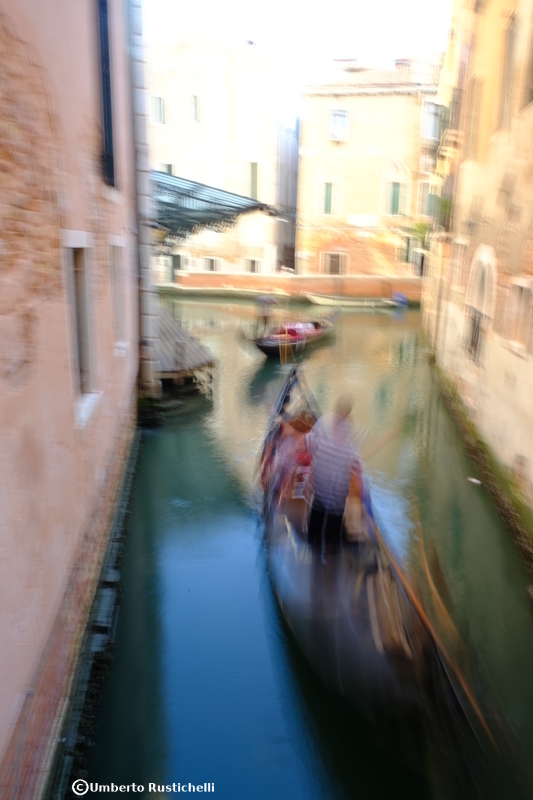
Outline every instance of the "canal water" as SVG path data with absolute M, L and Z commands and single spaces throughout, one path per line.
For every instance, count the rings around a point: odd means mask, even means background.
M 166 300 L 174 315 L 213 352 L 218 362 L 212 397 L 191 396 L 177 415 L 160 428 L 144 431 L 122 568 L 123 594 L 117 626 L 115 656 L 104 687 L 88 769 L 90 782 L 165 786 L 212 783 L 219 800 L 339 800 L 375 798 L 448 798 L 488 796 L 483 774 L 499 757 L 493 752 L 480 762 L 472 755 L 473 776 L 466 780 L 454 773 L 452 756 L 408 720 L 370 720 L 351 711 L 324 689 L 300 654 L 279 612 L 267 572 L 254 476 L 262 434 L 287 368 L 266 360 L 253 346 L 244 346 L 238 333 L 252 323 L 253 306 L 186 301 Z M 468 480 L 478 477 L 438 393 L 421 333 L 419 313 L 342 313 L 334 338 L 303 357 L 307 382 L 323 409 L 330 409 L 339 394 L 349 392 L 354 400 L 354 418 L 366 431 L 362 453 L 389 430 L 395 436 L 366 463 L 378 525 L 425 598 L 436 625 L 440 622 L 427 587 L 425 561 L 466 646 L 479 703 L 501 731 L 514 765 L 511 773 L 504 772 L 505 792 L 494 782 L 493 797 L 532 796 L 528 762 L 533 758 L 533 619 L 526 595 L 528 576 L 483 486 Z M 305 318 L 306 308 L 292 314 Z

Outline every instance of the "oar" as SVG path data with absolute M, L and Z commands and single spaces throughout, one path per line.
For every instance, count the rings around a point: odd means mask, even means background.
M 420 550 L 421 560 L 431 594 L 435 611 L 446 632 L 450 637 L 454 645 L 463 655 L 467 654 L 466 647 L 458 630 L 436 586 L 428 565 L 425 548 L 424 539 L 424 535 L 420 518 L 418 511 L 413 500 L 412 512 L 417 532 L 417 536 Z
M 391 553 L 374 521 L 370 519 L 372 528 L 377 541 L 386 553 L 392 567 L 402 587 L 413 606 L 421 622 L 430 635 L 439 653 L 458 682 L 471 705 L 478 719 L 495 749 L 499 753 L 499 749 L 471 690 L 467 684 L 458 667 L 446 650 L 437 632 L 428 617 L 419 599 Z

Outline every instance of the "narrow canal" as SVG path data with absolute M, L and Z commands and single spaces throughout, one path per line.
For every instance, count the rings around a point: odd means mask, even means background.
M 220 800 L 335 800 L 395 797 L 405 798 L 462 797 L 457 785 L 448 780 L 445 760 L 401 720 L 396 733 L 348 711 L 323 688 L 300 655 L 279 614 L 268 576 L 254 491 L 254 475 L 258 449 L 273 400 L 283 379 L 283 368 L 238 343 L 238 327 L 251 321 L 252 305 L 167 301 L 177 317 L 214 352 L 219 362 L 212 400 L 191 396 L 179 414 L 160 429 L 145 430 L 123 563 L 123 593 L 117 630 L 115 657 L 105 684 L 88 769 L 91 783 L 213 784 Z M 528 576 L 483 486 L 467 480 L 477 476 L 438 394 L 420 332 L 420 313 L 411 311 L 400 315 L 343 313 L 335 339 L 305 357 L 306 378 L 322 408 L 328 409 L 342 391 L 353 394 L 355 419 L 366 428 L 368 446 L 389 430 L 397 433 L 367 464 L 377 516 L 389 544 L 417 581 L 422 575 L 419 538 L 422 532 L 429 563 L 437 568 L 439 586 L 474 661 L 480 702 L 494 714 L 514 739 L 516 758 L 524 775 L 533 756 L 533 619 L 526 595 Z M 510 779 L 505 797 L 523 796 Z

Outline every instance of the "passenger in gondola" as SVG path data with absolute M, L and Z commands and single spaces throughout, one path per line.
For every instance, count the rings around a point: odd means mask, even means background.
M 288 421 L 282 419 L 280 422 L 280 439 L 277 447 L 273 472 L 277 476 L 274 491 L 274 500 L 276 505 L 280 500 L 282 495 L 289 492 L 291 485 L 291 481 L 297 468 L 300 458 L 305 452 L 304 436 L 292 427 Z
M 305 439 L 306 446 L 311 457 L 311 469 L 310 473 L 313 496 L 308 522 L 308 543 L 320 552 L 323 562 L 326 555 L 338 553 L 341 547 L 343 532 L 343 518 L 346 502 L 351 484 L 360 495 L 362 491 L 362 479 L 361 460 L 355 441 L 355 431 L 349 420 L 352 409 L 352 403 L 346 395 L 338 399 L 333 413 L 321 415 Z

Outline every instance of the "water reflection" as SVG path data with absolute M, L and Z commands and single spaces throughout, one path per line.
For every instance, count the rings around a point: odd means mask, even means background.
M 145 437 L 124 564 L 124 596 L 119 620 L 116 659 L 106 689 L 90 771 L 92 781 L 215 780 L 219 798 L 338 798 L 455 796 L 456 784 L 447 785 L 447 772 L 426 747 L 418 750 L 416 729 L 404 761 L 394 758 L 402 738 L 381 736 L 378 726 L 346 715 L 312 675 L 282 623 L 270 589 L 261 547 L 260 529 L 252 502 L 257 455 L 274 398 L 284 375 L 278 364 L 238 345 L 236 331 L 256 313 L 253 304 L 192 302 L 172 301 L 174 312 L 213 352 L 219 360 L 212 403 L 197 398 L 182 417 Z M 368 430 L 368 445 L 392 429 L 398 434 L 367 463 L 376 513 L 391 546 L 417 579 L 436 625 L 439 621 L 423 578 L 417 534 L 421 528 L 429 560 L 451 602 L 451 614 L 473 657 L 483 706 L 496 705 L 498 717 L 514 731 L 522 753 L 533 756 L 533 625 L 525 594 L 528 577 L 483 487 L 467 482 L 476 473 L 438 396 L 420 338 L 418 313 L 408 312 L 402 316 L 343 313 L 335 340 L 305 357 L 306 378 L 323 409 L 329 409 L 340 392 L 349 391 L 355 399 L 354 417 Z M 509 784 L 505 793 L 511 797 L 516 789 Z

